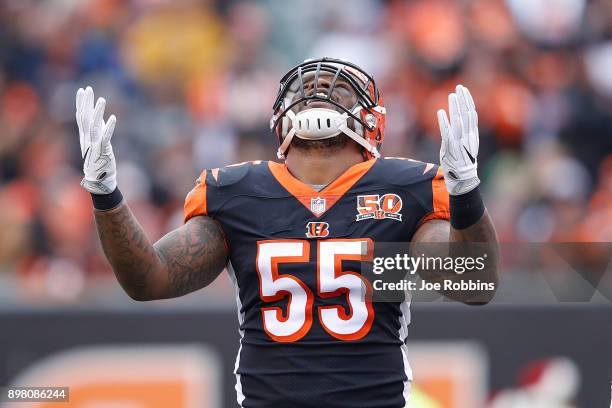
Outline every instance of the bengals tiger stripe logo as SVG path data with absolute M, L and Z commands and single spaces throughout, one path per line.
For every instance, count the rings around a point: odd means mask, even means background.
M 329 236 L 329 224 L 326 222 L 309 222 L 306 227 L 306 237 L 311 238 L 321 238 Z

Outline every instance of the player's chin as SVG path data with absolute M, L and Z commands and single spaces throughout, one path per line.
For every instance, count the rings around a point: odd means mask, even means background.
M 309 151 L 326 152 L 331 155 L 343 148 L 350 142 L 350 138 L 343 133 L 336 136 L 324 139 L 316 140 L 309 140 L 296 137 L 291 141 L 291 148 L 292 148 L 304 151 Z

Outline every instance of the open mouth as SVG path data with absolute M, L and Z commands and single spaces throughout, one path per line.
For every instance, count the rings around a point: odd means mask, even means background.
M 326 101 L 320 100 L 306 100 L 299 111 L 310 108 L 324 108 L 331 109 L 337 111 L 341 111 L 338 107 L 331 103 Z M 327 99 L 328 97 L 327 93 L 317 92 L 316 96 Z
M 305 102 L 305 106 L 309 108 L 330 108 L 336 110 L 337 108 L 336 106 L 328 102 L 324 101 L 315 100 L 313 101 L 309 101 Z

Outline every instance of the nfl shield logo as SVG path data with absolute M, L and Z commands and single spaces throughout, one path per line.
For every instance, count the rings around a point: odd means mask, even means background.
M 323 214 L 326 210 L 326 200 L 323 198 L 318 197 L 316 198 L 311 198 L 311 204 L 310 208 L 312 213 L 318 216 L 319 215 Z

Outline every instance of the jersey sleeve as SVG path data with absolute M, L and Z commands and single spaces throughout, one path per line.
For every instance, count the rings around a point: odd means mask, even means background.
M 197 180 L 194 188 L 186 196 L 184 207 L 184 222 L 186 222 L 190 219 L 196 216 L 208 215 L 207 206 L 207 192 L 206 175 L 207 171 L 203 170 Z
M 427 200 L 428 201 L 425 215 L 420 220 L 417 227 L 428 221 L 436 219 L 445 220 L 450 220 L 449 194 L 446 188 L 443 175 L 441 168 L 438 168 L 435 174 L 431 180 L 431 201 Z

